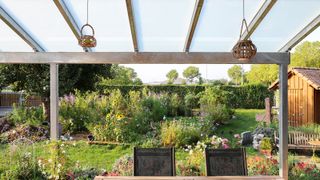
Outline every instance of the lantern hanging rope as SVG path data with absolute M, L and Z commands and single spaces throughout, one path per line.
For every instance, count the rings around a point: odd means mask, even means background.
M 95 36 L 95 32 L 93 27 L 88 23 L 89 21 L 89 0 L 87 0 L 87 15 L 86 24 L 83 25 L 80 32 L 81 34 L 80 33 L 79 44 L 80 46 L 86 48 L 91 48 L 96 46 L 97 42 L 94 36 Z M 89 27 L 91 29 L 92 33 L 92 35 L 85 35 L 84 32 L 83 33 L 85 27 Z
M 249 60 L 256 55 L 257 49 L 255 45 L 253 43 L 250 38 L 250 36 L 246 39 L 241 40 L 241 34 L 242 36 L 244 25 L 246 30 L 248 34 L 248 26 L 245 17 L 245 5 L 244 0 L 243 1 L 243 17 L 240 32 L 239 39 L 237 43 L 235 45 L 232 50 L 233 54 L 233 56 L 237 59 L 241 61 L 247 61 Z

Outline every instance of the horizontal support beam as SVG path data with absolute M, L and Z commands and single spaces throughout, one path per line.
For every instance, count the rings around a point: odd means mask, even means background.
M 290 40 L 278 51 L 281 52 L 285 52 L 289 51 L 294 47 L 306 37 L 316 29 L 320 26 L 320 15 L 319 15 L 314 19 L 304 28 Z
M 179 52 L 142 52 L 138 53 L 130 52 L 93 52 L 89 53 L 79 52 L 49 52 L 45 53 L 37 52 L 39 53 L 17 52 L 0 52 L 0 63 L 27 64 L 45 64 L 49 63 L 66 64 L 289 64 L 290 58 L 290 53 L 280 53 L 282 52 L 272 53 L 268 52 L 262 53 L 263 52 L 258 53 L 249 61 L 245 62 L 235 59 L 231 52 L 193 52 L 189 53 Z
M 0 19 L 2 19 L 4 23 L 5 23 L 21 38 L 30 46 L 31 46 L 34 51 L 39 52 L 45 52 L 45 49 L 33 38 L 31 34 L 26 31 L 8 12 L 2 7 L 0 5 Z

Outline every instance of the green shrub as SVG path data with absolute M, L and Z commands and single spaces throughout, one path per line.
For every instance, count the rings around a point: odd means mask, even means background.
M 72 94 L 64 96 L 60 101 L 60 110 L 59 108 L 60 122 L 64 132 L 75 133 L 73 132 L 83 131 L 87 130 L 86 126 L 89 124 L 94 124 L 100 122 L 104 118 L 106 113 L 109 109 L 107 102 L 109 102 L 105 96 L 100 97 L 97 93 L 91 92 L 81 93 L 77 90 L 74 95 Z
M 18 107 L 15 103 L 13 106 L 13 109 L 9 116 L 9 118 L 13 123 L 17 125 L 24 124 L 32 125 L 37 126 L 42 124 L 46 119 L 45 109 L 43 103 L 41 106 L 33 107 L 27 107 L 23 105 L 19 106 Z
M 161 124 L 161 128 L 160 133 L 161 141 L 164 146 L 169 146 L 182 147 L 187 145 L 191 145 L 196 143 L 200 140 L 201 136 L 201 134 L 200 129 L 192 125 L 188 125 L 183 123 L 180 121 L 166 121 Z
M 199 108 L 199 98 L 196 94 L 192 93 L 188 93 L 184 98 L 185 110 L 185 114 L 188 116 L 192 115 L 192 109 Z
M 224 123 L 231 119 L 234 113 L 231 108 L 228 104 L 227 101 L 227 97 L 230 96 L 230 93 L 221 89 L 220 87 L 207 87 L 205 91 L 201 93 L 200 102 L 202 114 L 204 115 L 204 130 L 205 132 L 209 132 L 214 127 L 215 123 Z

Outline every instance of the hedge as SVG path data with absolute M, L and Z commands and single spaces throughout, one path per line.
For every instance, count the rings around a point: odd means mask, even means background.
M 264 104 L 266 96 L 271 98 L 269 99 L 273 99 L 273 92 L 269 91 L 267 87 L 263 85 L 244 85 L 242 86 L 219 86 L 224 90 L 232 93 L 228 99 L 228 103 L 234 108 L 257 109 L 263 109 L 265 105 Z M 131 85 L 111 86 L 107 86 L 106 85 L 98 87 L 101 93 L 107 94 L 111 91 L 115 89 L 119 89 L 123 94 L 128 94 L 128 92 L 133 90 L 136 91 L 142 91 L 143 88 L 147 88 L 151 92 L 159 94 L 160 93 L 167 93 L 171 94 L 175 93 L 179 95 L 180 97 L 184 97 L 186 94 L 191 93 L 197 94 L 205 90 L 208 85 Z

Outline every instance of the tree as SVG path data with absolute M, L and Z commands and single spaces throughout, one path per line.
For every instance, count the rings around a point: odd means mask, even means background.
M 252 84 L 260 84 L 269 85 L 273 82 L 278 78 L 278 66 L 276 65 L 261 64 L 257 65 L 253 65 L 252 64 L 251 69 L 246 75 L 246 77 L 249 83 Z
M 243 84 L 244 79 L 243 75 L 244 77 L 244 72 L 243 68 L 239 65 L 236 65 L 232 66 L 232 67 L 228 69 L 228 75 L 232 82 L 236 84 L 237 85 L 241 84 L 239 83 Z
M 178 77 L 178 73 L 177 70 L 173 69 L 169 71 L 166 75 L 166 76 L 168 80 L 168 84 L 172 84 Z
M 320 68 L 320 41 L 310 42 L 307 41 L 297 46 L 294 53 L 292 53 L 291 60 L 291 65 L 289 66 L 295 67 L 293 66 L 306 67 L 316 67 Z M 260 83 L 262 84 L 269 85 L 278 78 L 278 69 L 277 65 L 252 65 L 250 70 L 247 74 L 246 76 L 249 83 L 254 84 Z
M 137 73 L 132 68 L 116 65 L 112 65 L 110 73 L 111 73 L 111 77 L 107 78 L 101 78 L 100 82 L 98 84 L 99 86 L 110 85 L 141 85 L 142 83 L 141 79 L 137 77 Z
M 15 91 L 19 91 L 23 90 L 28 93 L 34 93 L 38 94 L 43 97 L 49 97 L 49 79 L 50 81 L 49 65 L 39 64 L 4 64 L 0 66 L 0 76 L 2 80 L 1 88 L 11 85 L 9 86 Z M 110 77 L 110 69 L 111 65 L 97 65 L 75 64 L 63 64 L 59 66 L 59 94 L 61 95 L 69 93 L 74 91 L 75 88 L 81 91 L 94 90 L 94 86 L 99 77 Z
M 295 52 L 292 54 L 291 59 L 291 66 L 308 67 L 315 67 L 320 68 L 320 41 L 311 42 L 305 41 L 307 42 L 304 42 L 295 48 Z
M 194 66 L 190 66 L 183 71 L 183 75 L 188 81 L 192 83 L 194 80 L 194 78 L 198 78 L 199 79 L 201 75 L 199 71 L 199 68 Z

